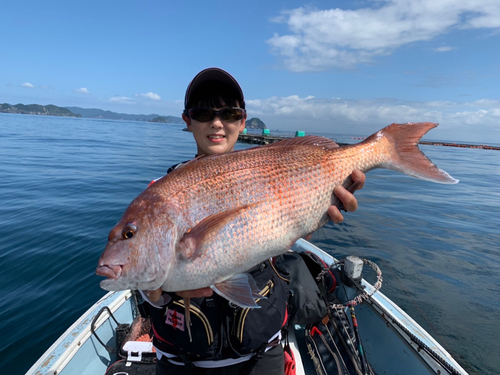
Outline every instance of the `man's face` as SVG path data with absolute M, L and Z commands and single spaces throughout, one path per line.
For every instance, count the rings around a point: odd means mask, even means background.
M 219 116 L 215 116 L 213 120 L 205 122 L 200 122 L 183 115 L 183 118 L 187 125 L 188 129 L 192 132 L 198 147 L 198 155 L 207 155 L 221 154 L 233 151 L 239 135 L 245 129 L 245 118 L 234 122 L 228 121 L 222 121 Z M 220 110 L 222 108 L 213 108 L 216 110 Z

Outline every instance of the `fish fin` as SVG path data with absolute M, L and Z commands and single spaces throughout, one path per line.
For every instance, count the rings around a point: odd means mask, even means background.
M 190 313 L 190 298 L 184 297 L 186 298 L 183 298 L 185 310 L 185 325 L 187 328 L 188 333 L 190 342 L 192 342 L 191 326 Z
M 235 275 L 229 279 L 210 287 L 215 291 L 215 292 L 234 304 L 244 308 L 261 308 L 256 302 L 255 299 L 264 299 L 265 297 L 259 294 L 259 290 L 252 276 L 246 273 Z
M 258 147 L 275 147 L 295 145 L 304 145 L 321 147 L 324 149 L 331 149 L 340 147 L 336 142 L 331 139 L 322 136 L 308 135 L 310 136 L 298 137 L 292 138 L 279 141 L 278 142 L 263 146 Z
M 434 123 L 425 122 L 421 123 L 391 124 L 366 139 L 363 143 L 385 138 L 393 145 L 393 151 L 389 160 L 381 164 L 380 167 L 395 170 L 417 178 L 445 184 L 454 184 L 459 182 L 446 172 L 437 167 L 434 163 L 423 154 L 417 145 L 421 137 L 427 133 L 430 129 L 435 128 L 438 124 Z
M 187 260 L 191 260 L 203 255 L 206 249 L 202 245 L 216 235 L 219 229 L 225 225 L 235 217 L 241 214 L 251 208 L 257 205 L 257 203 L 239 206 L 233 209 L 222 212 L 206 217 L 198 223 L 190 230 L 186 232 L 179 242 L 178 250 L 178 256 L 182 259 Z

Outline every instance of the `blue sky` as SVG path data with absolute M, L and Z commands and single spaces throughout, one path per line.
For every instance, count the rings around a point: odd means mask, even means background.
M 249 117 L 259 117 L 272 129 L 368 135 L 393 122 L 439 121 L 440 126 L 429 134 L 429 139 L 500 143 L 500 0 L 313 1 L 172 1 L 168 0 L 132 1 L 10 1 L 3 2 L 0 14 L 0 103 L 49 104 L 95 108 L 125 113 L 173 115 L 180 116 L 186 87 L 197 72 L 209 66 L 218 66 L 230 72 L 240 83 L 245 93 Z

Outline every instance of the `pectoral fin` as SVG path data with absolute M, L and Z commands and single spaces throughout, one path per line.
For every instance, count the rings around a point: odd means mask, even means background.
M 187 231 L 179 242 L 178 255 L 182 260 L 191 260 L 204 255 L 206 248 L 204 244 L 208 242 L 216 236 L 220 229 L 224 227 L 229 222 L 251 208 L 258 204 L 254 203 L 240 206 L 236 208 L 222 212 L 206 217 L 198 223 L 191 229 Z
M 212 286 L 211 287 L 215 292 L 234 304 L 244 308 L 261 308 L 255 301 L 257 299 L 262 299 L 267 298 L 261 295 L 255 281 L 251 275 L 245 273 L 236 275 L 225 281 Z

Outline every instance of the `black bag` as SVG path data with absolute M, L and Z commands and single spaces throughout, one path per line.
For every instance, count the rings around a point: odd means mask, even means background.
M 334 292 L 337 286 L 337 282 L 340 276 L 336 264 L 330 266 L 326 263 L 318 256 L 315 253 L 307 251 L 300 254 L 307 266 L 311 274 L 315 280 L 321 294 L 326 300 L 328 302 L 337 301 Z
M 121 375 L 125 374 L 130 375 L 156 375 L 156 363 L 152 362 L 135 362 L 131 363 L 124 359 L 120 359 L 109 367 L 104 375 Z
M 333 309 L 320 323 L 308 325 L 305 332 L 305 339 L 307 348 L 312 360 L 317 374 L 322 375 L 336 374 L 347 375 L 367 374 L 374 375 L 373 371 L 367 363 L 363 353 L 360 354 L 358 350 L 358 342 L 356 338 L 344 309 Z
M 299 324 L 306 325 L 320 321 L 328 312 L 328 302 L 333 297 L 332 293 L 336 285 L 335 277 L 333 273 L 322 260 L 314 254 L 309 252 L 304 253 L 288 252 L 278 258 L 277 262 L 277 266 L 284 271 L 288 273 L 290 280 L 289 317 L 289 322 L 293 324 Z

